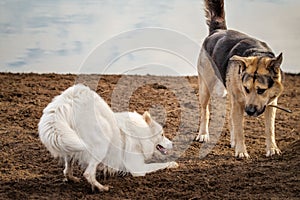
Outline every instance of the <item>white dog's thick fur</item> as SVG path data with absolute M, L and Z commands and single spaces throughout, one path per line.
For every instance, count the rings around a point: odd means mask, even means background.
M 120 172 L 128 172 L 135 176 L 144 176 L 146 173 L 153 172 L 160 169 L 178 167 L 177 162 L 157 163 L 146 164 L 144 161 L 150 158 L 156 153 L 166 153 L 167 149 L 172 148 L 172 142 L 164 136 L 162 127 L 152 119 L 149 113 L 145 112 L 143 116 L 135 112 L 114 113 L 102 98 L 96 93 L 85 86 L 79 84 L 71 87 L 55 98 L 44 110 L 38 126 L 39 135 L 42 142 L 54 157 L 64 158 L 65 168 L 63 172 L 66 180 L 79 181 L 79 178 L 74 177 L 72 171 L 72 165 L 74 161 L 78 161 L 85 170 L 83 175 L 92 186 L 92 189 L 97 188 L 101 191 L 107 191 L 108 187 L 100 184 L 96 179 L 96 172 L 97 168 L 109 173 Z

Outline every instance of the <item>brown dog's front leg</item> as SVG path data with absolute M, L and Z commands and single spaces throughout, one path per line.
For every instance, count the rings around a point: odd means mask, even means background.
M 267 157 L 278 154 L 279 156 L 281 153 L 281 152 L 279 148 L 277 146 L 275 139 L 275 123 L 276 109 L 275 107 L 267 106 L 266 110 L 265 111 L 265 125 L 266 143 L 266 155 Z M 272 103 L 272 105 L 277 105 L 277 99 L 275 99 Z
M 248 158 L 250 157 L 248 153 L 247 152 L 245 144 L 245 139 L 243 129 L 244 118 L 243 117 L 244 109 L 244 105 L 232 98 L 231 99 L 231 129 L 232 127 L 231 134 L 231 145 L 234 146 L 235 146 L 235 156 L 238 158 Z

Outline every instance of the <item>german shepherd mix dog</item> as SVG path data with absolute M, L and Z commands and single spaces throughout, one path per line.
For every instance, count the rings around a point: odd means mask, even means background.
M 230 98 L 231 106 L 231 146 L 235 148 L 235 156 L 239 158 L 248 158 L 249 156 L 246 149 L 243 128 L 243 116 L 245 112 L 249 116 L 257 117 L 265 113 L 266 154 L 266 156 L 270 156 L 281 153 L 276 144 L 274 128 L 276 110 L 277 100 L 283 90 L 282 79 L 283 74 L 280 68 L 282 61 L 282 53 L 276 57 L 268 45 L 265 43 L 240 32 L 232 30 L 227 30 L 225 19 L 224 4 L 224 0 L 205 0 L 206 21 L 209 28 L 209 33 L 204 42 L 200 54 L 198 65 L 198 69 L 200 89 L 200 100 L 202 112 L 199 134 L 195 140 L 206 142 L 209 140 L 208 123 L 210 113 L 208 105 L 210 98 L 210 89 L 214 87 L 219 86 L 217 82 L 222 82 L 227 89 Z M 222 84 L 222 88 L 226 91 Z

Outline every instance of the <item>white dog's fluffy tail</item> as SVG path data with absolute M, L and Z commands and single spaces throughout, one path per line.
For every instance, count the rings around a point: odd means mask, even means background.
M 71 104 L 60 104 L 60 99 L 55 98 L 53 102 L 48 105 L 44 110 L 40 121 L 38 125 L 39 137 L 43 144 L 44 144 L 54 157 L 63 157 L 68 155 L 72 155 L 79 152 L 83 151 L 86 147 L 83 141 L 73 128 L 72 125 L 72 109 Z

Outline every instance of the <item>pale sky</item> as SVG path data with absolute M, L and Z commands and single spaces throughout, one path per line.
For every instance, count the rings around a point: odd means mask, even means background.
M 113 73 L 136 73 L 188 75 L 197 73 L 195 67 L 202 42 L 207 33 L 203 9 L 203 4 L 201 0 L 159 0 L 155 1 L 145 0 L 87 0 L 83 1 L 77 0 L 70 1 L 66 0 L 45 0 L 41 1 L 29 0 L 0 0 L 0 72 L 36 72 L 77 73 L 84 72 Z M 239 30 L 267 42 L 277 55 L 283 51 L 284 59 L 282 70 L 289 72 L 300 73 L 300 66 L 298 61 L 300 45 L 300 0 L 225 0 L 226 18 L 228 28 Z

